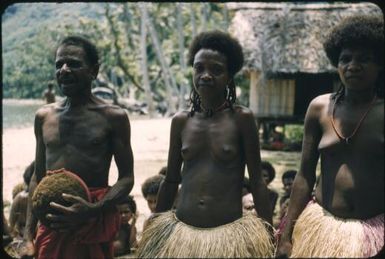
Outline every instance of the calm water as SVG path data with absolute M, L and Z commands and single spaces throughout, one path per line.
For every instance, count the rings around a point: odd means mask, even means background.
M 10 100 L 4 99 L 2 103 L 2 125 L 3 129 L 29 127 L 33 126 L 35 114 L 36 110 L 44 104 L 44 102 L 40 100 L 13 100 L 15 99 Z

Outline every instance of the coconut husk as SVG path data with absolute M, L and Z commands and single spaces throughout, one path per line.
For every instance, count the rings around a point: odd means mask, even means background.
M 310 202 L 298 219 L 294 227 L 292 239 L 293 241 L 293 247 L 291 257 L 308 258 L 312 257 L 321 258 L 364 258 L 376 255 L 384 245 L 384 213 L 373 218 L 367 220 L 347 219 L 337 218 L 323 208 L 315 202 Z
M 267 230 L 268 224 L 252 213 L 247 213 L 241 218 L 228 224 L 212 228 L 199 228 L 188 225 L 182 222 L 176 218 L 174 212 L 165 212 L 153 220 L 143 233 L 142 238 L 140 241 L 136 256 L 140 258 L 250 258 L 273 257 L 273 253 L 274 249 L 271 237 Z
M 40 182 L 36 188 L 33 195 L 32 200 L 32 210 L 34 214 L 40 221 L 43 225 L 49 226 L 49 222 L 45 219 L 47 214 L 59 214 L 58 211 L 50 207 L 50 202 L 54 202 L 65 206 L 69 206 L 71 204 L 63 199 L 62 194 L 65 193 L 78 196 L 88 201 L 91 200 L 89 191 L 85 183 L 76 175 L 64 169 L 59 169 L 61 170 L 52 171 L 48 173 Z

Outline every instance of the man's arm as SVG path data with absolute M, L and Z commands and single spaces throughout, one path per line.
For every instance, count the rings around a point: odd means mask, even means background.
M 156 209 L 155 212 L 163 212 L 171 209 L 175 199 L 178 190 L 178 186 L 181 180 L 181 167 L 182 163 L 181 148 L 181 133 L 185 120 L 186 114 L 180 113 L 175 115 L 171 122 L 170 139 L 169 151 L 168 156 L 168 160 L 167 171 L 165 179 L 161 184 L 158 193 Z
M 259 142 L 258 133 L 255 122 L 254 117 L 251 111 L 241 110 L 239 116 L 239 124 L 241 129 L 243 145 L 246 163 L 249 175 L 250 181 L 251 192 L 253 197 L 254 204 L 256 211 L 259 216 L 270 224 L 272 224 L 272 211 L 270 207 L 270 204 L 267 187 L 262 177 L 260 165 L 261 161 L 260 154 L 260 149 Z
M 33 215 L 32 210 L 32 196 L 37 185 L 41 180 L 44 176 L 46 171 L 45 164 L 45 146 L 43 140 L 42 128 L 42 124 L 44 117 L 43 111 L 39 110 L 36 114 L 35 118 L 34 129 L 36 141 L 35 164 L 34 172 L 31 179 L 28 189 L 28 202 L 26 218 L 26 224 L 24 232 L 24 239 L 26 242 L 25 250 L 21 253 L 31 257 L 35 253 L 35 249 L 33 244 L 33 240 L 36 234 L 37 218 Z
M 108 192 L 104 198 L 96 204 L 102 209 L 108 209 L 117 204 L 125 197 L 130 193 L 133 187 L 134 183 L 134 176 L 133 169 L 134 165 L 133 158 L 133 154 L 131 144 L 131 131 L 129 119 L 127 113 L 121 109 L 117 113 L 113 115 L 112 121 L 113 131 L 113 137 L 112 141 L 113 145 L 113 153 L 114 157 L 118 170 L 118 180 L 112 187 Z
M 277 256 L 290 256 L 292 247 L 292 243 L 291 238 L 295 222 L 304 209 L 310 198 L 316 178 L 316 168 L 319 156 L 318 149 L 318 145 L 322 135 L 322 133 L 319 121 L 322 105 L 320 102 L 320 98 L 318 97 L 311 102 L 305 117 L 304 130 L 304 135 L 302 149 L 302 153 L 300 169 L 294 180 L 287 215 L 287 223 L 282 233 L 277 250 Z

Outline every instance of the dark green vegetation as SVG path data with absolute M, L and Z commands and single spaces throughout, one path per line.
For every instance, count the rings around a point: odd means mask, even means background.
M 191 71 L 186 65 L 187 48 L 193 36 L 203 30 L 218 29 L 226 31 L 232 15 L 223 3 L 150 3 L 143 5 L 136 3 L 125 3 L 20 3 L 9 6 L 3 11 L 2 20 L 3 89 L 3 98 L 41 98 L 42 93 L 46 88 L 48 82 L 55 82 L 54 72 L 54 50 L 61 38 L 70 34 L 80 34 L 85 35 L 95 42 L 100 52 L 100 60 L 101 66 L 99 79 L 109 85 L 113 85 L 121 94 L 144 102 L 148 104 L 152 102 L 156 105 L 163 102 L 176 109 L 184 107 L 190 91 L 191 83 Z M 248 83 L 244 77 L 240 76 L 237 80 L 237 85 L 247 87 Z M 143 55 L 146 60 L 146 65 L 142 66 Z M 249 92 L 245 88 L 241 93 L 245 94 Z

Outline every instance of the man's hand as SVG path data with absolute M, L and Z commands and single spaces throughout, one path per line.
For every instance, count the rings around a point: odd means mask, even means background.
M 276 254 L 276 258 L 289 258 L 291 254 L 292 248 L 292 243 L 289 241 L 284 240 L 280 240 L 278 243 L 277 251 Z
M 32 241 L 24 241 L 21 247 L 20 252 L 20 256 L 22 259 L 26 259 L 33 258 L 35 255 L 36 250 L 34 245 Z
M 79 227 L 91 217 L 95 217 L 100 210 L 100 208 L 97 204 L 88 202 L 81 197 L 63 193 L 63 198 L 67 201 L 73 204 L 67 207 L 57 203 L 53 202 L 50 203 L 50 206 L 62 214 L 47 214 L 46 218 L 51 222 L 49 227 L 57 231 L 61 232 L 65 232 L 73 230 Z

